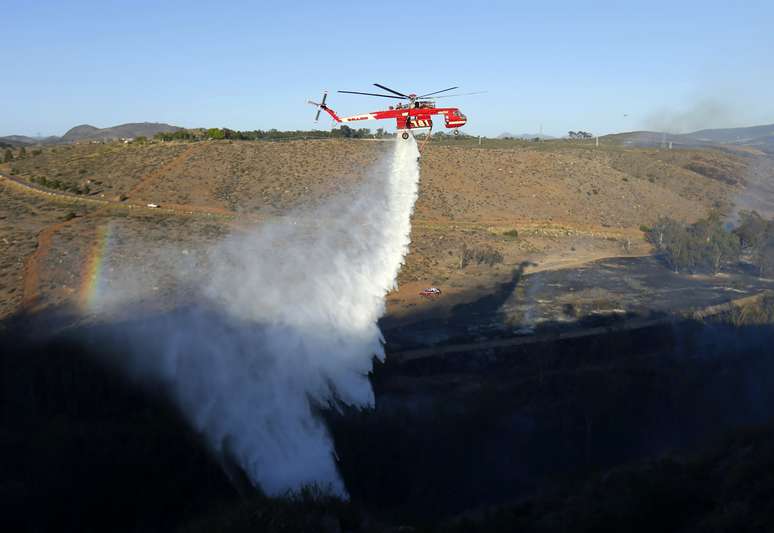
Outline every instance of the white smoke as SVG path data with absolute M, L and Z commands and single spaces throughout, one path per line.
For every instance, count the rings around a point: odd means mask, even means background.
M 644 118 L 644 127 L 650 130 L 675 134 L 688 133 L 703 129 L 732 127 L 738 123 L 742 112 L 731 103 L 714 98 L 702 98 L 691 102 L 679 108 L 671 107 L 663 107 L 655 110 Z
M 370 178 L 357 189 L 309 212 L 300 212 L 260 226 L 248 233 L 232 235 L 208 253 L 207 281 L 203 283 L 201 302 L 194 310 L 142 325 L 141 331 L 125 332 L 136 349 L 138 367 L 165 383 L 193 425 L 205 435 L 216 451 L 234 457 L 252 481 L 269 494 L 280 494 L 313 483 L 345 497 L 346 491 L 337 470 L 332 440 L 314 411 L 317 405 L 371 407 L 375 401 L 367 376 L 375 357 L 384 358 L 381 334 L 376 321 L 384 312 L 384 296 L 394 285 L 409 244 L 410 218 L 418 192 L 418 151 L 414 139 L 396 142 L 391 158 L 375 169 Z

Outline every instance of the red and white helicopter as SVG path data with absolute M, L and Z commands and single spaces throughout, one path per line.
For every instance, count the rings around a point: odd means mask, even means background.
M 315 121 L 319 120 L 320 112 L 324 110 L 338 123 L 350 123 L 368 120 L 375 120 L 394 119 L 403 139 L 409 139 L 409 130 L 425 128 L 433 129 L 432 115 L 443 115 L 445 128 L 454 129 L 454 134 L 458 136 L 460 127 L 466 124 L 468 118 L 457 108 L 450 107 L 444 108 L 436 106 L 435 99 L 463 95 L 459 94 L 438 96 L 434 96 L 458 88 L 454 87 L 421 95 L 400 93 L 385 86 L 375 83 L 374 85 L 392 94 L 383 94 L 349 91 L 337 91 L 340 93 L 365 95 L 402 100 L 407 103 L 400 102 L 386 110 L 378 111 L 345 117 L 339 117 L 331 108 L 326 105 L 327 91 L 323 96 L 321 103 L 311 101 L 307 102 L 318 108 Z M 481 94 L 477 92 L 467 94 Z

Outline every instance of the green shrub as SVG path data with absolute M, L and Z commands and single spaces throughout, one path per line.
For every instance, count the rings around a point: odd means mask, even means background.
M 209 128 L 206 133 L 208 138 L 213 139 L 224 139 L 225 137 L 225 133 L 223 129 L 217 128 Z
M 508 237 L 514 239 L 518 238 L 518 232 L 516 229 L 513 229 L 503 232 L 503 236 Z
M 475 263 L 479 265 L 485 264 L 491 267 L 497 264 L 502 263 L 504 258 L 500 252 L 494 249 L 488 247 L 476 248 L 470 248 L 464 243 L 460 252 L 460 257 L 459 268 L 463 269 L 472 263 Z

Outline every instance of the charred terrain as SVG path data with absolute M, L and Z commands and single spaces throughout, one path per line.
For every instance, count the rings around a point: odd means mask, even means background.
M 352 501 L 345 502 L 309 489 L 282 499 L 256 495 L 233 461 L 215 459 L 200 435 L 188 427 L 173 404 L 139 376 L 119 371 L 127 348 L 110 341 L 110 331 L 131 327 L 139 315 L 164 320 L 189 306 L 188 292 L 167 272 L 181 261 L 192 271 L 205 270 L 201 253 L 228 235 L 318 204 L 360 183 L 393 143 L 375 140 L 149 142 L 61 144 L 30 148 L 0 166 L 0 350 L 1 517 L 15 530 L 238 531 L 758 531 L 773 527 L 771 468 L 774 464 L 774 363 L 770 348 L 774 335 L 774 283 L 746 250 L 716 268 L 677 268 L 671 250 L 655 238 L 666 216 L 702 229 L 705 220 L 734 221 L 741 211 L 754 209 L 765 219 L 773 216 L 774 161 L 763 149 L 740 142 L 719 146 L 708 133 L 699 145 L 672 149 L 628 144 L 618 137 L 594 141 L 445 140 L 428 144 L 421 158 L 420 193 L 412 219 L 411 247 L 381 322 L 388 358 L 373 369 L 376 409 L 340 412 L 318 406 L 336 445 L 338 466 Z M 121 273 L 130 264 L 141 270 L 132 306 L 97 310 L 89 304 L 93 268 Z M 417 293 L 429 285 L 443 289 L 441 297 L 427 300 Z

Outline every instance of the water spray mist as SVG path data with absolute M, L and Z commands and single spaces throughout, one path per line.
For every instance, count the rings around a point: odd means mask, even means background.
M 204 434 L 217 454 L 227 454 L 241 466 L 252 482 L 269 494 L 280 494 L 312 483 L 344 497 L 347 493 L 336 468 L 333 444 L 325 426 L 315 414 L 316 406 L 373 406 L 374 396 L 367 376 L 375 357 L 383 360 L 383 340 L 376 322 L 385 310 L 384 296 L 393 286 L 409 245 L 410 218 L 418 192 L 418 151 L 414 139 L 397 140 L 391 155 L 378 165 L 361 186 L 310 211 L 297 212 L 278 221 L 266 223 L 245 234 L 234 234 L 209 252 L 200 305 L 189 311 L 142 325 L 143 332 L 125 332 L 136 347 L 137 365 L 142 371 L 163 382 L 194 426 Z M 151 348 L 144 339 L 155 339 Z

